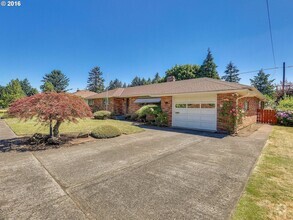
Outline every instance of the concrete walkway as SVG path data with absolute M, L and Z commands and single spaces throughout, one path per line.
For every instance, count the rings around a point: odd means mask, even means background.
M 223 220 L 228 219 L 239 198 L 247 180 L 265 144 L 272 127 L 265 124 L 257 131 L 246 137 L 234 137 L 208 133 L 170 129 L 148 129 L 144 132 L 131 135 L 123 135 L 117 138 L 101 140 L 74 146 L 35 152 L 28 152 L 22 153 L 16 152 L 0 153 L 0 219 L 127 219 L 212 219 Z
M 10 128 L 6 123 L 4 120 L 0 119 L 0 140 L 12 139 L 17 137 L 16 135 Z

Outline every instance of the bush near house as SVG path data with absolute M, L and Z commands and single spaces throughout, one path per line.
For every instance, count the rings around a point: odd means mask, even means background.
M 131 115 L 131 119 L 134 120 L 145 122 L 146 122 L 153 125 L 160 126 L 167 126 L 168 122 L 168 120 L 167 113 L 163 112 L 162 111 L 161 107 L 157 105 L 147 105 L 143 106 L 133 114 Z
M 110 125 L 101 125 L 97 127 L 91 132 L 91 136 L 95 138 L 101 139 L 106 138 L 111 138 L 116 137 L 121 135 L 121 133 L 120 129 L 114 126 Z
M 98 111 L 93 114 L 95 119 L 103 120 L 108 119 L 111 117 L 111 113 L 110 111 L 106 111 L 102 110 L 104 111 Z
M 288 126 L 293 126 L 293 111 L 278 111 L 276 117 L 277 115 L 277 121 L 279 125 Z
M 277 107 L 277 109 L 278 111 L 276 115 L 278 124 L 280 125 L 287 126 L 293 126 L 293 97 L 287 97 L 282 100 L 281 99 Z
M 293 97 L 287 97 L 285 98 L 279 102 L 278 106 L 277 107 L 278 110 L 285 111 L 293 111 Z

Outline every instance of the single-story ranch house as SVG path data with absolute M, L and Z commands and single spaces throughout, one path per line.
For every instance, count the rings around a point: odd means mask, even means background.
M 100 110 L 107 110 L 112 112 L 117 115 L 121 115 L 132 114 L 136 111 L 143 105 L 156 103 L 160 105 L 163 111 L 168 114 L 168 126 L 195 129 L 217 131 L 221 132 L 227 130 L 226 120 L 221 113 L 221 108 L 223 108 L 223 104 L 227 100 L 235 106 L 242 105 L 245 112 L 245 116 L 241 125 L 237 129 L 247 126 L 257 121 L 257 109 L 261 107 L 265 97 L 255 87 L 208 78 L 201 78 L 177 81 L 172 76 L 167 78 L 167 82 L 163 83 L 124 88 L 119 88 L 86 97 L 90 106 Z
M 78 89 L 77 91 L 73 93 L 73 94 L 82 98 L 83 98 L 86 103 L 89 104 L 87 97 L 93 96 L 94 95 L 98 93 L 96 93 L 91 91 L 85 90 L 80 90 Z

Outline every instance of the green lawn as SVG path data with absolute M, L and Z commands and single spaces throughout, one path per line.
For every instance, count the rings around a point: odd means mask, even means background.
M 61 124 L 60 129 L 60 133 L 71 133 L 86 132 L 90 132 L 99 125 L 103 124 L 106 125 L 111 125 L 115 126 L 119 128 L 123 134 L 130 134 L 139 132 L 143 131 L 143 129 L 136 126 L 133 126 L 130 122 L 126 122 L 114 120 L 100 120 L 86 119 L 84 120 L 80 120 L 79 123 L 65 123 Z M 19 121 L 19 119 L 13 118 L 8 118 L 4 120 L 6 121 L 6 122 L 14 132 L 18 135 L 30 135 L 36 133 L 41 133 L 48 134 L 49 132 L 49 128 L 40 124 L 37 124 L 37 122 L 33 120 L 30 120 L 26 122 L 22 121 Z
M 286 127 L 274 126 L 268 142 L 262 153 L 261 157 L 256 166 L 249 180 L 243 195 L 237 206 L 232 219 L 236 220 L 255 219 L 293 219 L 293 127 Z

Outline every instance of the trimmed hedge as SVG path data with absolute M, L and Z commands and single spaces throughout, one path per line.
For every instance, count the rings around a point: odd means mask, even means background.
M 116 127 L 111 125 L 101 125 L 97 127 L 91 132 L 91 136 L 95 138 L 101 139 L 106 138 L 111 138 L 119 136 L 122 134 L 119 128 Z
M 153 115 L 157 115 L 159 113 L 163 111 L 161 110 L 160 106 L 156 105 L 146 105 L 144 106 L 143 106 L 138 110 L 134 113 L 138 116 L 139 119 L 145 119 L 147 114 Z
M 109 119 L 111 117 L 111 113 L 110 111 L 106 111 L 102 110 L 103 111 L 98 111 L 93 114 L 95 119 L 106 120 L 104 119 Z

